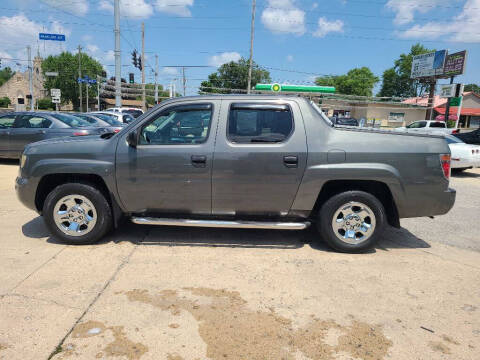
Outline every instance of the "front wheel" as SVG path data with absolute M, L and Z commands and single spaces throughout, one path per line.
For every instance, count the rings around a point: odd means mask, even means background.
M 108 202 L 103 194 L 97 189 L 91 185 L 80 183 L 67 183 L 57 187 L 48 194 L 43 207 L 43 215 L 47 226 L 53 235 L 64 243 L 73 244 L 90 244 L 98 241 L 112 228 L 112 218 L 111 209 Z
M 375 246 L 384 230 L 386 216 L 384 208 L 381 202 L 374 195 L 361 191 L 348 191 L 336 195 L 332 197 L 324 203 L 319 212 L 318 217 L 317 226 L 322 238 L 333 248 L 339 251 L 353 253 L 363 252 Z

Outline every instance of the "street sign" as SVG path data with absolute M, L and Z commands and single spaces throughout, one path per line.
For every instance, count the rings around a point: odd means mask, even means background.
M 64 40 L 66 39 L 64 34 L 55 34 L 43 33 L 39 33 L 39 39 L 42 40 L 62 41 L 66 41 Z
M 450 106 L 460 106 L 462 99 L 462 97 L 451 97 L 449 100 Z
M 85 78 L 77 78 L 77 83 L 83 83 L 92 84 L 96 84 L 97 81 L 95 79 L 91 79 L 87 76 L 83 77 Z
M 440 92 L 440 96 L 450 98 L 455 96 L 456 88 L 457 88 L 457 84 L 449 84 L 447 85 L 441 85 Z
M 444 70 L 443 70 L 447 53 L 446 49 L 434 52 L 414 56 L 412 61 L 411 76 L 412 79 L 424 77 L 429 77 L 443 74 Z
M 61 103 L 61 101 L 60 97 L 52 97 L 52 103 Z
M 45 72 L 45 75 L 47 76 L 51 76 L 55 77 L 58 76 L 58 72 Z
M 52 98 L 55 97 L 59 97 L 57 98 L 61 97 L 61 90 L 59 89 L 53 89 L 53 88 L 49 91 L 51 92 L 51 96 Z
M 321 86 L 299 85 L 277 84 L 256 84 L 255 90 L 270 91 L 277 92 L 283 91 L 281 92 L 302 92 L 323 93 L 335 93 L 335 87 L 327 86 Z
M 450 77 L 452 76 L 463 75 L 466 63 L 467 51 L 465 50 L 459 52 L 448 55 L 445 62 L 444 71 L 444 76 Z

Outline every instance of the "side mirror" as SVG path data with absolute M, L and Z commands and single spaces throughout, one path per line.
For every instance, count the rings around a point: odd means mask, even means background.
M 135 148 L 137 147 L 138 143 L 138 134 L 137 130 L 133 130 L 135 131 L 131 131 L 127 136 L 126 140 L 129 146 Z

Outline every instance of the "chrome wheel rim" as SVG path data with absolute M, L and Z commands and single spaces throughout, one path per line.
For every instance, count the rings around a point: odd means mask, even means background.
M 376 223 L 376 219 L 374 214 L 370 207 L 360 202 L 349 202 L 339 207 L 334 214 L 332 221 L 332 229 L 337 238 L 343 242 L 356 245 L 364 242 L 372 236 L 375 230 Z
M 65 234 L 71 236 L 82 236 L 90 232 L 95 226 L 97 219 L 97 215 L 96 210 L 91 201 L 82 195 L 71 194 L 71 195 L 65 196 L 58 200 L 53 211 L 53 216 L 56 226 Z

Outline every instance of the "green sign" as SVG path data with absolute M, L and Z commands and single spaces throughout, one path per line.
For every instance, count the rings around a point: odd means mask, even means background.
M 462 101 L 462 97 L 451 97 L 449 101 L 450 101 L 450 106 L 460 106 L 460 105 Z
M 256 90 L 270 91 L 277 92 L 301 92 L 322 93 L 335 93 L 335 87 L 327 86 L 319 86 L 299 85 L 277 84 L 256 84 L 255 89 Z

